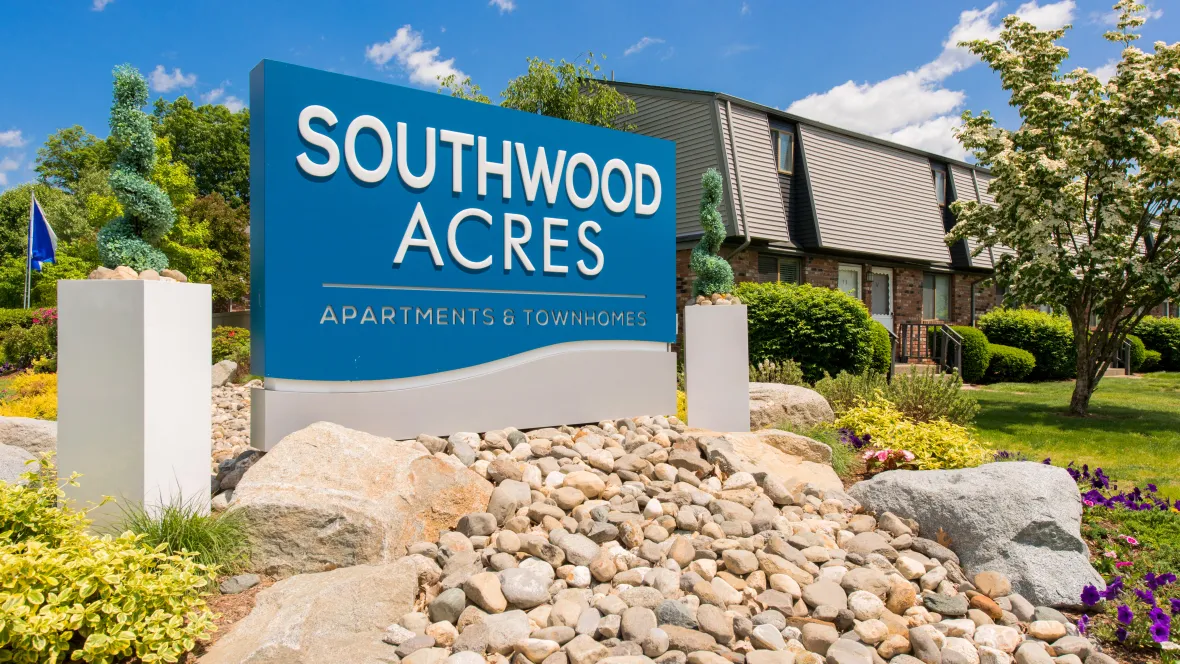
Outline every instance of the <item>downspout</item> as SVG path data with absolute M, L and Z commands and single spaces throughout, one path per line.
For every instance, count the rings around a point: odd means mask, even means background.
M 727 257 L 727 261 L 732 259 L 747 248 L 751 243 L 751 235 L 745 215 L 746 208 L 743 194 L 737 147 L 734 138 L 732 116 L 733 118 L 731 101 L 726 99 L 727 129 L 730 144 L 737 190 L 738 203 L 740 211 L 739 215 L 744 235 L 744 242 L 733 252 Z

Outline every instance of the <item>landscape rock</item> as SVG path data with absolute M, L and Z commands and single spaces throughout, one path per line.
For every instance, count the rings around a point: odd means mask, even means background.
M 237 363 L 227 359 L 213 364 L 211 370 L 211 387 L 217 387 L 223 386 L 232 376 L 238 367 Z
M 1077 606 L 1083 586 L 1091 584 L 1104 588 L 1102 577 L 1089 565 L 1087 546 L 1080 536 L 1081 503 L 1077 485 L 1064 469 L 1032 462 L 1003 462 L 968 469 L 948 471 L 888 471 L 851 487 L 850 494 L 876 513 L 889 512 L 918 521 L 926 534 L 943 530 L 949 537 L 964 569 L 1001 572 L 1010 580 L 1014 590 L 1038 605 Z
M 749 383 L 750 427 L 752 431 L 787 422 L 796 427 L 805 429 L 834 421 L 835 415 L 830 405 L 822 395 L 806 387 L 773 383 Z
M 57 422 L 52 420 L 44 420 L 21 417 L 10 417 L 0 416 L 0 445 L 18 447 L 32 454 L 35 458 L 47 453 L 52 453 L 56 451 L 57 436 Z
M 9 445 L 0 445 L 0 481 L 22 486 L 27 484 L 27 480 L 21 476 L 27 472 L 39 470 L 37 466 L 28 462 L 35 460 L 34 455 L 24 449 Z
M 327 423 L 318 423 L 285 437 L 246 473 L 237 486 L 230 512 L 241 513 L 256 544 L 251 560 L 256 568 L 277 577 L 338 567 L 391 561 L 403 555 L 411 542 L 436 539 L 441 530 L 452 527 L 467 513 L 486 511 L 492 486 L 470 470 L 431 455 L 411 442 L 394 441 Z

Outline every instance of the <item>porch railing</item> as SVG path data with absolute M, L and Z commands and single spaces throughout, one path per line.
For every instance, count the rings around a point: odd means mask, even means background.
M 930 359 L 941 371 L 962 373 L 962 358 L 963 338 L 948 325 L 941 323 L 902 323 L 899 328 L 899 345 L 896 356 L 899 362 L 907 363 L 912 359 L 920 361 Z

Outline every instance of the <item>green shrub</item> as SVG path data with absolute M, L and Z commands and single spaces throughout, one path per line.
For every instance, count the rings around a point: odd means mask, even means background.
M 212 343 L 212 362 L 216 363 L 227 359 L 236 362 L 239 366 L 248 368 L 250 356 L 250 331 L 244 328 L 228 326 L 219 326 L 213 330 Z
M 873 321 L 870 330 L 872 335 L 873 357 L 870 367 L 871 371 L 887 375 L 893 363 L 892 346 L 889 332 L 886 327 L 877 321 Z
M 0 660 L 22 664 L 75 661 L 94 662 L 174 662 L 214 629 L 213 616 L 202 597 L 213 583 L 212 570 L 193 561 L 189 555 L 175 555 L 145 546 L 141 537 L 127 532 L 117 537 L 88 535 L 86 513 L 58 506 L 65 494 L 56 484 L 39 482 L 37 473 L 27 473 L 28 486 L 0 483 L 0 601 Z M 42 470 L 47 473 L 53 469 L 47 461 L 42 461 Z
M 25 327 L 29 327 L 33 324 L 32 321 L 34 310 L 28 309 L 14 309 L 0 308 L 0 329 L 7 329 L 12 326 Z
M 1158 370 L 1161 360 L 1161 354 L 1159 351 L 1151 350 L 1146 350 L 1144 361 L 1141 367 L 1141 371 L 1145 373 Z
M 1180 371 L 1180 318 L 1169 318 L 1146 316 L 1136 327 L 1134 332 L 1145 344 L 1146 349 L 1157 351 L 1161 355 L 1159 369 L 1167 371 Z
M 233 573 L 241 570 L 247 562 L 250 548 L 246 526 L 240 512 L 206 513 L 200 507 L 198 502 L 178 500 L 158 508 L 146 509 L 141 505 L 121 505 L 122 517 L 117 528 L 118 532 L 128 531 L 143 536 L 144 543 L 153 548 L 162 545 L 169 554 L 192 553 L 196 562 L 210 567 L 216 566 L 219 572 Z
M 994 343 L 990 345 L 991 355 L 989 364 L 984 380 L 989 383 L 1002 382 L 1017 382 L 1025 380 L 1034 370 L 1036 363 L 1034 356 L 1029 352 L 1019 348 Z
M 826 374 L 836 374 L 843 370 L 858 374 L 868 369 L 873 361 L 872 319 L 863 303 L 837 290 L 806 285 L 742 282 L 735 291 L 748 308 L 749 352 L 752 361 L 768 358 L 776 361 L 793 360 L 801 365 L 805 378 L 811 383 Z
M 871 402 L 884 394 L 889 386 L 885 375 L 873 372 L 867 372 L 863 374 L 854 374 L 847 372 L 841 372 L 835 377 L 826 376 L 814 384 L 813 388 L 828 401 L 837 417 L 861 402 Z
M 930 372 L 910 372 L 894 376 L 883 394 L 884 398 L 891 402 L 907 417 L 917 422 L 926 422 L 941 419 L 960 425 L 969 425 L 981 408 L 969 393 L 962 390 L 963 380 L 956 374 L 941 374 Z
M 989 341 L 986 335 L 978 328 L 967 326 L 952 326 L 953 330 L 963 338 L 962 360 L 963 366 L 963 380 L 968 383 L 977 383 L 981 381 L 987 369 L 990 359 Z
M 756 365 L 751 365 L 749 371 L 749 382 L 770 383 L 779 383 L 789 385 L 804 385 L 803 373 L 798 364 L 790 359 L 777 363 L 769 359 L 764 359 Z
M 1134 373 L 1140 370 L 1145 360 L 1146 348 L 1143 341 L 1138 336 L 1131 334 L 1127 334 L 1127 340 L 1131 345 L 1131 362 L 1130 373 Z
M 1029 380 L 1053 380 L 1073 378 L 1076 373 L 1076 352 L 1071 324 L 1068 318 L 1027 309 L 996 309 L 979 318 L 979 327 L 991 342 L 1023 349 L 1034 355 L 1036 364 L 1029 376 Z
M 910 451 L 914 456 L 914 465 L 921 470 L 963 468 L 977 466 L 992 458 L 993 453 L 975 438 L 962 426 L 941 419 L 927 422 L 915 422 L 886 400 L 880 400 L 855 407 L 836 420 L 835 426 L 848 429 L 863 438 L 866 433 L 870 436 L 873 448 Z
M 2 346 L 5 360 L 15 368 L 21 369 L 30 367 L 37 359 L 56 356 L 56 326 L 46 325 L 35 325 L 30 327 L 12 327 L 3 334 Z

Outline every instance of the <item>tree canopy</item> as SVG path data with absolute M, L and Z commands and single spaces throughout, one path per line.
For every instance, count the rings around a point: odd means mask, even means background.
M 1073 414 L 1086 414 L 1093 389 L 1130 331 L 1146 312 L 1180 290 L 1180 43 L 1155 43 L 1150 54 L 1135 46 L 1135 29 L 1144 24 L 1144 6 L 1131 0 L 1120 0 L 1118 29 L 1105 34 L 1105 39 L 1124 45 L 1116 73 L 1106 83 L 1084 68 L 1061 72 L 1069 51 L 1058 43 L 1066 29 L 1042 31 L 1015 16 L 1005 17 L 999 39 L 967 42 L 968 46 L 998 73 L 1022 122 L 1015 131 L 999 127 L 990 113 L 964 113 L 959 139 L 994 176 L 989 188 L 996 206 L 958 201 L 952 207 L 959 221 L 947 239 L 975 238 L 978 252 L 999 246 L 1014 250 L 998 252 L 995 280 L 1017 304 L 1046 305 L 1069 313 L 1077 346 L 1077 381 L 1071 406 Z
M 185 165 L 195 181 L 198 196 L 218 193 L 233 206 L 249 203 L 249 109 L 243 109 L 235 113 L 223 106 L 210 104 L 196 106 L 184 95 L 172 102 L 160 98 L 155 102 L 154 117 L 157 127 L 157 134 L 170 140 L 175 159 Z

